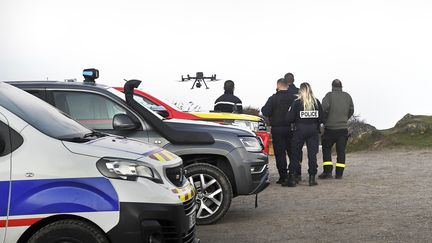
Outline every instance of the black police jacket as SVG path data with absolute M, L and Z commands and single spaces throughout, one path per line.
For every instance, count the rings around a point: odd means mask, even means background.
M 271 96 L 261 110 L 263 115 L 269 118 L 270 125 L 274 127 L 281 126 L 290 126 L 290 123 L 286 121 L 286 117 L 288 110 L 295 99 L 297 99 L 298 88 L 293 84 L 289 86 L 288 90 L 281 90 Z
M 317 98 L 316 100 L 316 104 L 313 110 L 304 111 L 304 107 L 303 102 L 301 99 L 296 99 L 291 106 L 286 116 L 286 121 L 291 123 L 295 123 L 297 128 L 298 127 L 304 125 L 316 125 L 317 129 L 319 126 L 323 121 L 323 110 L 321 104 Z
M 215 102 L 214 107 L 214 111 L 219 112 L 223 112 L 234 113 L 232 112 L 238 113 L 242 113 L 243 111 L 242 102 L 238 97 L 233 94 L 233 92 L 225 91 L 225 93 L 218 98 Z

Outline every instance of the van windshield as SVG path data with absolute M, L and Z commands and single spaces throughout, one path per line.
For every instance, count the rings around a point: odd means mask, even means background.
M 79 140 L 87 140 L 94 133 L 49 104 L 24 91 L 5 83 L 0 82 L 0 106 L 1 106 L 13 113 L 38 130 L 51 137 L 62 140 L 78 141 Z

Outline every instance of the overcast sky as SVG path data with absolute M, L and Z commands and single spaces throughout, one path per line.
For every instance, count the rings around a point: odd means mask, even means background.
M 341 78 L 345 90 L 353 95 L 356 111 L 371 124 L 381 128 L 390 128 L 406 113 L 432 115 L 431 81 L 432 35 L 432 1 L 409 0 L 403 1 L 394 0 L 384 1 L 314 0 L 284 1 L 224 0 L 211 1 L 201 0 L 159 0 L 155 1 L 135 0 L 102 1 L 82 0 L 65 1 L 55 0 L 0 0 L 0 80 L 38 80 L 45 79 L 62 80 L 68 78 L 82 79 L 81 72 L 83 68 L 94 67 L 100 70 L 99 82 L 118 86 L 123 84 L 123 79 L 137 78 L 143 80 L 141 88 L 161 98 L 182 101 L 192 101 L 208 110 L 221 92 L 224 82 L 210 83 L 211 90 L 190 90 L 191 83 L 178 83 L 181 74 L 193 74 L 199 70 L 207 74 L 216 74 L 222 79 L 233 79 L 236 84 L 236 93 L 246 105 L 261 107 L 274 91 L 276 80 L 288 72 L 294 73 L 297 85 L 306 81 L 310 83 L 317 97 L 321 99 L 330 89 L 333 78 Z

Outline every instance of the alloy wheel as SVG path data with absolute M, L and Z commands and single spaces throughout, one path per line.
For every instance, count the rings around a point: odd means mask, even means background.
M 197 174 L 189 177 L 189 181 L 194 185 L 197 191 L 197 201 L 199 208 L 197 214 L 197 218 L 201 219 L 209 217 L 219 210 L 223 200 L 223 193 L 222 188 L 220 184 L 216 179 L 209 175 L 205 174 Z

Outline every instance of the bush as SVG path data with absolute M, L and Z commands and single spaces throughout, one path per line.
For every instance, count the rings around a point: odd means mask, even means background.
M 247 106 L 243 108 L 243 114 L 253 115 L 255 116 L 259 116 L 260 110 L 260 109 L 255 107 L 249 106 Z

